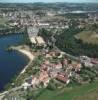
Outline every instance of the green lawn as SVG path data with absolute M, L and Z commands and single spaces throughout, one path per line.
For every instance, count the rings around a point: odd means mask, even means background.
M 52 91 L 50 91 L 46 89 L 38 98 L 38 100 L 55 100 L 53 99 L 58 100 L 76 100 L 74 98 L 78 97 L 79 96 L 84 96 L 84 95 L 96 90 L 96 87 L 98 87 L 98 81 L 95 82 L 90 84 L 87 84 L 75 87 L 71 88 L 64 88 L 60 90 Z
M 89 93 L 82 96 L 77 97 L 73 100 L 98 100 L 98 87 L 97 89 Z
M 2 24 L 6 23 L 7 19 L 5 18 L 0 17 L 0 24 Z
M 4 28 L 8 27 L 6 24 L 8 20 L 5 18 L 0 17 L 0 28 Z

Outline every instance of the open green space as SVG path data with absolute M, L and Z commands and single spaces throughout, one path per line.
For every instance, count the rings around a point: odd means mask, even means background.
M 76 39 L 80 39 L 81 40 L 85 43 L 93 44 L 97 44 L 98 46 L 98 33 L 97 33 L 93 31 L 85 31 L 81 32 L 76 35 L 75 36 Z
M 79 86 L 75 87 L 70 87 L 66 88 L 68 87 L 65 88 L 53 91 L 52 91 L 46 89 L 38 98 L 38 100 L 55 100 L 53 99 L 58 100 L 76 100 L 75 98 L 81 96 L 85 96 L 87 94 L 91 93 L 92 91 L 96 91 L 96 89 L 98 86 L 98 81 L 93 82 L 95 83 L 91 83 Z M 97 100 L 95 99 L 90 99 L 93 100 Z M 80 100 L 79 99 L 77 99 L 77 100 Z M 81 100 L 82 100 L 84 99 L 80 99 Z M 87 100 L 86 98 L 85 100 Z
M 8 27 L 7 22 L 9 21 L 5 18 L 0 17 L 0 29 L 3 29 Z
M 0 24 L 4 24 L 7 20 L 8 19 L 0 17 Z
M 98 87 L 96 90 L 92 91 L 91 92 L 86 94 L 82 96 L 76 97 L 75 100 L 98 100 Z

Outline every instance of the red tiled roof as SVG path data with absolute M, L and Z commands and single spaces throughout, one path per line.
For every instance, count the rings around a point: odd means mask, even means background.
M 56 79 L 61 81 L 65 83 L 67 82 L 68 78 L 62 75 L 57 75 Z

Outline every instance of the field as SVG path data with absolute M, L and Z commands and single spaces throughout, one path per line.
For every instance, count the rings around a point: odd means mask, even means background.
M 85 43 L 93 44 L 97 44 L 98 46 L 98 33 L 97 33 L 93 31 L 84 31 L 80 33 L 79 33 L 76 35 L 75 36 L 76 39 L 80 39 L 81 40 Z
M 80 97 L 75 98 L 75 100 L 98 100 L 98 87 L 96 90 L 89 93 L 83 96 L 78 96 Z
M 7 23 L 7 19 L 5 18 L 0 17 L 0 29 L 8 27 L 6 24 Z
M 84 100 L 82 99 L 87 100 L 98 100 L 98 99 L 94 98 L 97 97 L 98 97 L 97 94 L 98 91 L 96 91 L 96 88 L 98 88 L 98 81 L 97 81 L 93 83 L 92 83 L 79 86 L 73 87 L 69 87 L 57 90 L 53 91 L 47 90 L 47 89 L 39 96 L 37 100 Z M 89 97 L 89 94 L 91 98 L 89 99 L 86 98 Z M 94 99 L 91 99 L 92 98 Z

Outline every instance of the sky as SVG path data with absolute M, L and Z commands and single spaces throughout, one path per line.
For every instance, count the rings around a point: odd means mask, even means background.
M 68 2 L 81 3 L 89 2 L 92 3 L 96 3 L 97 2 L 98 4 L 98 0 L 0 0 L 0 2 L 5 3 L 28 3 L 41 2 L 47 2 L 45 3 L 52 2 Z

